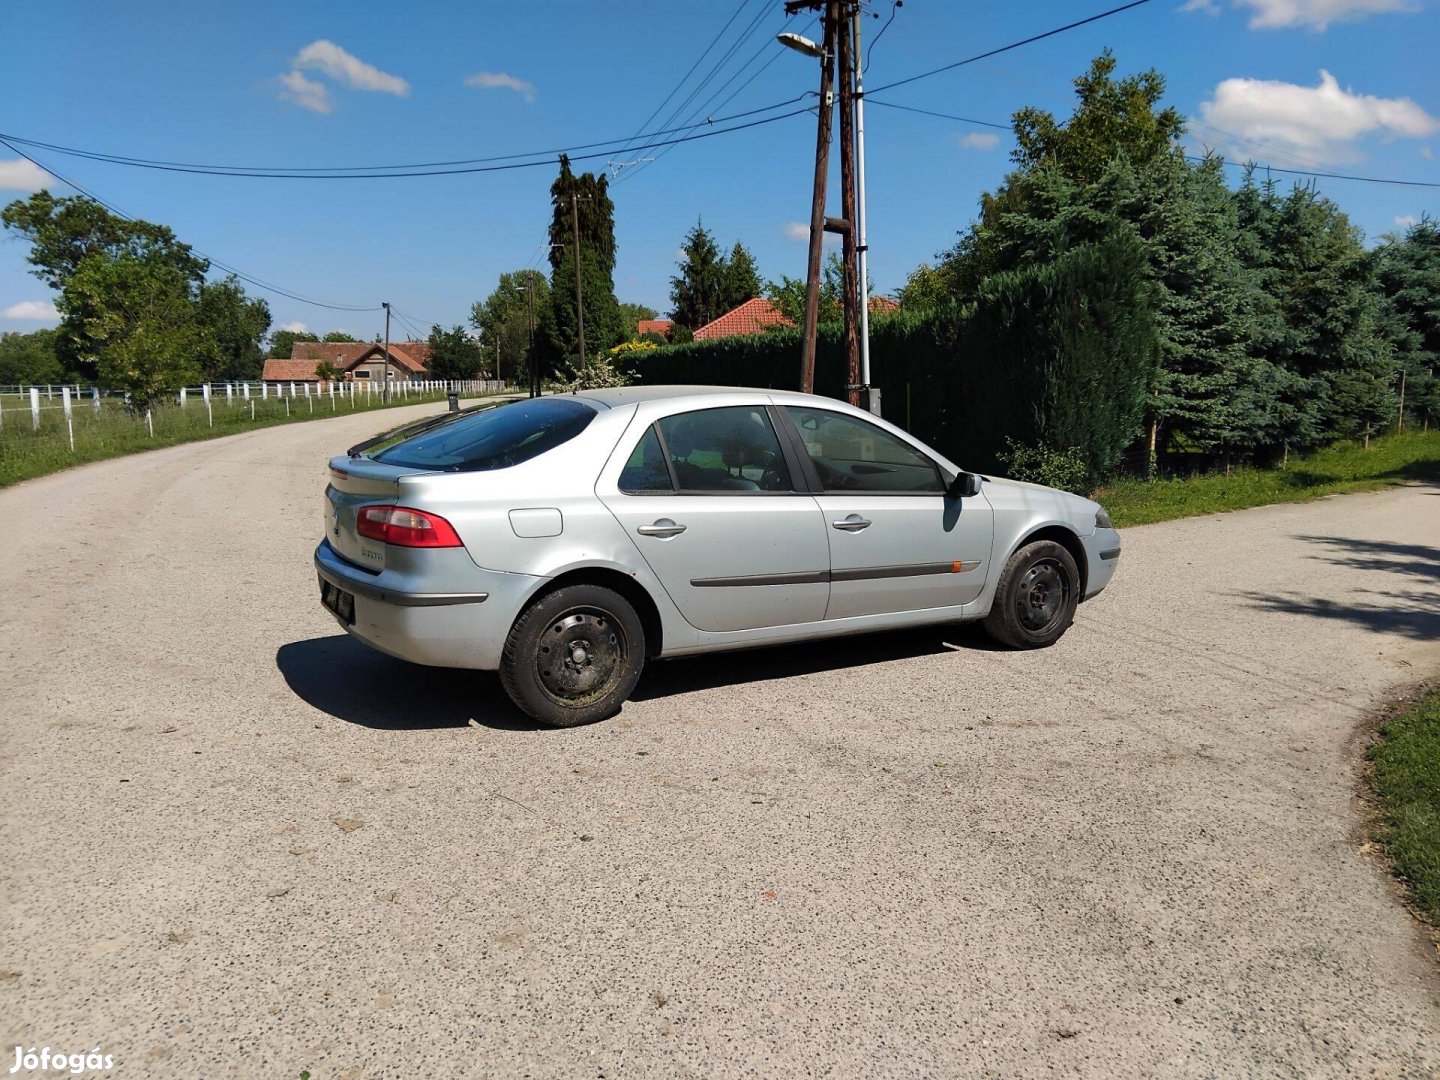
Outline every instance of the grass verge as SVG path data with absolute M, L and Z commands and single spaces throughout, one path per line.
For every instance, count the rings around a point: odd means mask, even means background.
M 1267 469 L 1246 468 L 1233 470 L 1230 475 L 1216 474 L 1153 481 L 1123 480 L 1099 489 L 1093 496 L 1107 508 L 1119 528 L 1209 513 L 1283 502 L 1303 501 L 1331 494 L 1375 489 L 1410 480 L 1440 478 L 1440 431 L 1396 434 L 1372 440 L 1368 448 L 1358 443 L 1341 443 L 1303 458 L 1292 458 L 1287 467 Z
M 198 395 L 192 395 L 184 409 L 171 402 L 152 410 L 153 437 L 143 417 L 132 417 L 112 402 L 105 402 L 100 412 L 93 412 L 88 399 L 74 407 L 72 421 L 74 433 L 74 450 L 61 408 L 47 401 L 39 430 L 33 429 L 29 409 L 6 407 L 0 433 L 0 488 L 75 466 L 125 455 L 277 425 L 323 419 L 351 413 L 444 402 L 445 391 L 412 392 L 388 405 L 356 395 L 353 401 L 322 396 L 288 399 L 214 400 L 209 413 Z
M 1433 923 L 1440 927 L 1440 690 L 1432 691 L 1380 728 L 1378 740 L 1368 751 L 1373 789 L 1380 804 L 1381 828 L 1379 839 L 1391 861 L 1396 875 L 1407 884 L 1413 904 Z

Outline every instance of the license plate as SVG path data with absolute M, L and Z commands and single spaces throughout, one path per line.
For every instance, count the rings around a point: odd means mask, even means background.
M 337 587 L 323 578 L 320 580 L 322 604 L 346 625 L 351 625 L 354 621 L 354 595 Z

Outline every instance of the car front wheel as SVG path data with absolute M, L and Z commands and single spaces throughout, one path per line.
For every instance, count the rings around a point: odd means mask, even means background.
M 999 643 L 1017 649 L 1044 648 L 1058 640 L 1072 624 L 1079 598 L 1079 574 L 1073 557 L 1063 546 L 1052 541 L 1037 541 L 1024 546 L 1014 553 L 1002 571 L 989 615 L 984 620 L 985 630 Z
M 634 689 L 643 667 L 645 652 L 644 628 L 632 605 L 616 592 L 596 585 L 574 585 L 558 589 L 535 600 L 515 622 L 504 646 L 499 675 L 507 694 L 524 713 L 545 724 L 567 727 L 592 722 L 614 715 Z

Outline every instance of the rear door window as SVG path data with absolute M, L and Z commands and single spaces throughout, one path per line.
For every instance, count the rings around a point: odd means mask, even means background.
M 680 491 L 692 492 L 793 492 L 791 477 L 776 434 L 764 406 L 741 406 L 707 409 L 665 417 L 657 423 Z
M 668 494 L 673 492 L 673 485 L 663 450 L 653 424 L 633 449 L 621 473 L 618 484 L 620 490 L 628 494 Z
M 570 398 L 539 398 L 515 402 L 457 419 L 406 438 L 371 454 L 374 460 L 397 466 L 446 472 L 487 471 L 510 467 L 528 461 L 577 437 L 597 415 L 592 406 Z

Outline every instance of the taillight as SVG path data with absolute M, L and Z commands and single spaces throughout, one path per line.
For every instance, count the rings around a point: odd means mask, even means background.
M 450 548 L 464 545 L 449 522 L 437 515 L 410 508 L 398 506 L 371 505 L 361 507 L 357 513 L 357 532 L 362 536 L 392 545 L 417 548 Z

